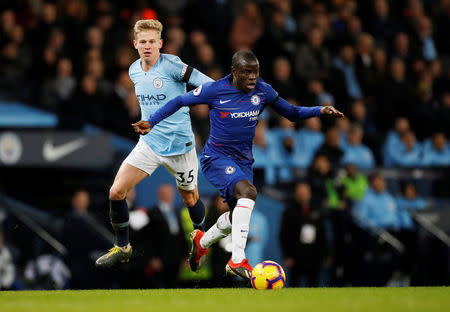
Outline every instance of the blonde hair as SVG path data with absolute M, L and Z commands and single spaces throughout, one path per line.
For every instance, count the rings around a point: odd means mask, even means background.
M 137 38 L 138 33 L 142 31 L 150 30 L 154 30 L 157 31 L 160 36 L 163 28 L 162 23 L 157 20 L 149 19 L 145 19 L 147 20 L 139 20 L 135 23 L 134 28 L 134 38 Z

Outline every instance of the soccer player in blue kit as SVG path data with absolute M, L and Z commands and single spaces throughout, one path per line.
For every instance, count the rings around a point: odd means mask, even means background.
M 120 261 L 128 262 L 133 251 L 129 242 L 129 231 L 128 227 L 129 217 L 128 207 L 125 198 L 129 191 L 142 180 L 153 173 L 160 165 L 164 166 L 176 180 L 178 190 L 189 211 L 195 229 L 202 229 L 205 215 L 205 208 L 199 197 L 197 186 L 198 168 L 198 160 L 195 149 L 195 143 L 190 121 L 189 108 L 185 107 L 157 125 L 150 134 L 140 137 L 139 141 L 133 150 L 124 161 L 118 171 L 109 193 L 110 203 L 110 218 L 115 234 L 116 241 L 114 247 L 96 261 L 96 267 L 108 267 Z M 186 92 L 186 83 L 196 87 L 213 80 L 195 69 L 183 63 L 177 56 L 159 53 L 163 43 L 161 37 L 162 25 L 158 20 L 138 20 L 134 27 L 134 38 L 133 43 L 139 54 L 140 58 L 130 65 L 129 75 L 134 84 L 136 95 L 140 104 L 142 119 L 146 120 L 159 108 L 164 106 L 171 99 Z
M 160 122 L 184 107 L 204 103 L 209 104 L 211 125 L 210 136 L 202 154 L 201 161 L 202 170 L 206 178 L 221 192 L 221 196 L 226 200 L 232 213 L 226 212 L 219 217 L 216 223 L 205 233 L 199 230 L 194 230 L 191 235 L 192 245 L 190 260 L 191 267 L 198 269 L 201 259 L 208 251 L 209 246 L 231 233 L 232 237 L 232 256 L 226 266 L 226 272 L 233 275 L 240 276 L 246 280 L 250 280 L 252 268 L 245 257 L 245 249 L 248 233 L 251 213 L 257 196 L 257 191 L 252 182 L 253 178 L 252 163 L 253 163 L 252 148 L 254 135 L 259 116 L 266 106 L 269 106 L 281 115 L 292 121 L 325 115 L 343 118 L 343 114 L 331 106 L 303 107 L 295 107 L 278 96 L 271 86 L 259 78 L 259 61 L 252 51 L 242 50 L 235 53 L 232 58 L 231 74 L 217 81 L 204 84 L 190 92 L 172 99 L 163 107 L 150 116 L 149 120 L 141 120 L 133 125 L 136 131 L 142 134 L 151 133 Z

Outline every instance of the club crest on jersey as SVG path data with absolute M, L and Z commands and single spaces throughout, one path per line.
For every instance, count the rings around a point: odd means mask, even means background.
M 200 86 L 196 88 L 193 92 L 194 97 L 195 96 L 198 96 L 200 93 L 202 89 L 202 85 L 200 85 Z
M 232 174 L 234 173 L 236 169 L 232 166 L 227 166 L 225 170 L 225 173 L 228 174 Z
M 257 105 L 259 105 L 261 101 L 259 96 L 255 94 L 255 96 L 254 94 L 251 98 L 251 103 L 256 106 Z
M 163 82 L 161 78 L 157 77 L 159 78 L 155 78 L 153 82 L 154 87 L 157 89 L 161 88 L 163 86 Z

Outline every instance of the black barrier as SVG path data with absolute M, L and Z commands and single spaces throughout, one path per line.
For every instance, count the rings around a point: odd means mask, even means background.
M 111 136 L 103 134 L 99 135 L 87 135 L 76 132 L 51 132 L 50 131 L 10 131 L 0 132 L 0 166 L 13 167 L 25 167 L 74 168 L 99 169 L 106 168 L 112 165 L 113 159 L 113 150 L 111 144 Z

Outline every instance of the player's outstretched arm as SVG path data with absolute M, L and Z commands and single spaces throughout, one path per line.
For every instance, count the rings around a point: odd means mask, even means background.
M 291 121 L 295 121 L 301 119 L 305 119 L 313 117 L 318 117 L 321 115 L 326 115 L 339 118 L 345 116 L 333 107 L 329 106 L 300 107 L 294 106 L 289 103 L 279 96 L 271 106 L 275 111 L 284 117 Z

